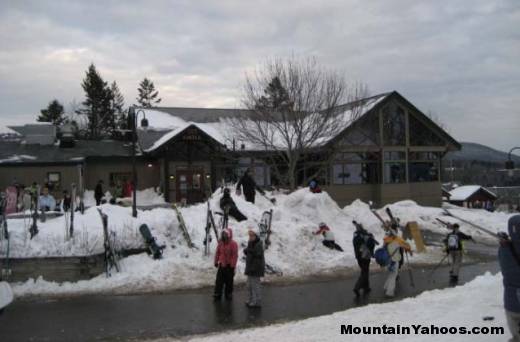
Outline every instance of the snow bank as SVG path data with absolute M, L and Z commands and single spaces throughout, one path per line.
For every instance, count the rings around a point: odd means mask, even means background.
M 136 194 L 136 200 L 138 206 L 147 206 L 165 204 L 164 196 L 156 192 L 154 188 L 150 188 L 142 190 L 138 190 Z M 96 205 L 96 203 L 93 190 L 86 190 L 84 193 L 84 205 L 87 207 L 91 207 Z M 118 199 L 118 201 L 122 201 L 123 203 L 131 205 L 132 200 L 131 196 L 127 198 Z M 105 194 L 105 200 L 108 202 L 112 197 L 112 195 L 108 190 Z
M 425 292 L 414 298 L 405 299 L 401 301 L 382 304 L 374 304 L 329 315 L 293 322 L 265 327 L 233 331 L 205 336 L 188 338 L 182 340 L 199 341 L 246 341 L 250 342 L 281 341 L 358 341 L 386 341 L 399 339 L 400 341 L 505 341 L 510 335 L 506 323 L 502 301 L 502 290 L 501 275 L 492 275 L 488 273 L 478 277 L 466 285 L 453 288 Z M 503 327 L 506 335 L 397 335 L 340 335 L 341 324 L 346 325 L 350 324 L 354 327 L 380 327 L 384 324 L 394 327 L 398 325 L 404 326 L 419 325 L 428 327 L 433 324 L 439 327 Z M 495 319 L 491 321 L 482 320 L 488 315 Z M 159 341 L 171 341 L 169 338 Z M 428 310 L 420 310 L 426 306 Z

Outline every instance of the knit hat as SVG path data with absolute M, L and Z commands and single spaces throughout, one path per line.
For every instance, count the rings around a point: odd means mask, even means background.
M 259 232 L 258 228 L 254 228 L 250 227 L 248 229 L 248 233 L 250 232 L 254 233 L 258 238 L 260 236 L 260 232 Z

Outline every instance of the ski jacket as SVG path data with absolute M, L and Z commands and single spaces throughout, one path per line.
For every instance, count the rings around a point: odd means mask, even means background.
M 245 275 L 249 276 L 258 277 L 263 277 L 265 273 L 265 267 L 264 250 L 263 245 L 258 236 L 254 241 L 249 241 L 247 246 L 244 250 L 244 254 L 246 255 L 246 260 Z
M 365 230 L 355 230 L 353 240 L 353 245 L 356 259 L 358 260 L 365 259 L 363 260 L 370 259 L 373 255 L 375 246 L 379 244 L 374 238 L 373 234 L 369 233 Z
M 508 230 L 511 241 L 501 241 L 501 242 L 498 252 L 498 258 L 503 278 L 504 292 L 504 305 L 506 310 L 513 312 L 520 313 L 520 261 L 515 256 L 514 250 L 520 260 L 520 215 L 515 215 L 510 218 L 508 222 Z
M 240 190 L 240 186 L 241 188 L 242 186 L 244 195 L 254 195 L 255 193 L 255 189 L 259 191 L 260 193 L 264 194 L 264 191 L 260 188 L 257 185 L 254 179 L 247 173 L 245 173 L 242 177 L 237 184 L 236 189 L 236 190 Z
M 411 252 L 411 246 L 400 237 L 396 236 L 387 236 L 384 238 L 384 242 L 393 262 L 400 262 L 402 258 L 401 252 L 397 250 L 402 248 L 406 251 Z
M 459 231 L 455 232 L 453 232 L 449 233 L 443 241 L 445 246 L 446 251 L 448 251 L 448 241 L 451 235 L 456 235 L 458 239 L 458 246 L 454 249 L 450 249 L 453 251 L 462 251 L 463 249 L 463 241 L 466 240 L 471 240 L 472 236 L 466 234 Z
M 325 241 L 335 241 L 335 237 L 333 233 L 328 226 L 323 226 L 325 227 L 320 227 L 318 231 L 317 231 L 312 234 L 317 235 L 322 234 L 324 238 Z
M 41 195 L 39 199 L 39 209 L 44 210 L 54 211 L 56 206 L 56 202 L 53 196 L 49 195 Z
M 218 267 L 228 267 L 235 268 L 237 263 L 238 257 L 238 247 L 237 243 L 233 240 L 232 235 L 232 230 L 229 228 L 223 230 L 228 234 L 228 239 L 225 243 L 223 240 L 219 240 L 215 255 L 214 262 Z
M 220 206 L 221 210 L 225 211 L 226 209 L 227 206 L 228 208 L 229 209 L 236 208 L 236 205 L 234 201 L 229 194 L 224 194 L 220 200 Z

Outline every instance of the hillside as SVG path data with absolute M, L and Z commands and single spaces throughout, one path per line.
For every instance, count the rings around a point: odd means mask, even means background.
M 484 145 L 476 143 L 466 142 L 461 142 L 462 148 L 460 151 L 450 152 L 445 156 L 444 160 L 449 162 L 450 160 L 459 161 L 479 161 L 495 163 L 499 163 L 503 164 L 507 160 L 508 156 L 507 152 L 500 151 Z M 513 160 L 518 163 L 520 163 L 520 157 L 513 154 Z

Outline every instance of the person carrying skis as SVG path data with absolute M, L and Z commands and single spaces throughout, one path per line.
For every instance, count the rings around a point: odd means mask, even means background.
M 260 278 L 264 276 L 265 272 L 265 267 L 264 248 L 258 233 L 252 229 L 248 229 L 248 235 L 249 239 L 247 247 L 242 251 L 246 257 L 246 261 L 245 274 L 247 278 L 248 299 L 245 305 L 250 308 L 257 308 L 261 307 L 261 283 Z
M 504 306 L 508 325 L 513 338 L 508 341 L 520 341 L 520 215 L 513 215 L 508 222 L 508 230 L 509 236 L 505 233 L 499 233 L 500 243 L 498 254 L 499 263 L 503 278 L 504 294 Z
M 103 181 L 101 180 L 99 180 L 95 188 L 94 195 L 94 197 L 96 201 L 96 206 L 102 205 L 101 204 L 102 198 L 104 197 L 103 186 Z
M 386 235 L 384 239 L 384 246 L 387 250 L 390 257 L 390 262 L 388 268 L 389 273 L 384 285 L 385 295 L 388 297 L 394 297 L 395 293 L 396 281 L 399 274 L 399 264 L 402 258 L 401 249 L 406 253 L 413 254 L 410 245 L 397 235 L 397 230 L 391 228 L 387 230 Z
M 356 259 L 360 268 L 361 272 L 353 290 L 357 297 L 360 295 L 360 290 L 363 289 L 365 294 L 369 293 L 371 289 L 369 285 L 369 266 L 374 253 L 375 246 L 379 244 L 375 239 L 373 235 L 364 229 L 364 228 L 359 222 L 352 221 L 356 228 L 353 238 L 353 245 Z
M 463 255 L 463 240 L 472 240 L 472 236 L 462 233 L 459 229 L 459 225 L 455 223 L 449 226 L 453 231 L 449 233 L 444 240 L 445 252 L 448 254 L 451 261 L 450 278 L 451 282 L 457 282 L 459 273 L 460 267 L 462 263 Z
M 218 269 L 216 277 L 214 294 L 213 296 L 215 300 L 221 300 L 223 289 L 224 291 L 225 297 L 228 301 L 232 299 L 235 270 L 238 258 L 238 245 L 233 239 L 232 230 L 229 228 L 225 228 L 221 234 L 221 239 L 219 240 L 214 259 L 214 266 Z
M 329 227 L 323 222 L 322 221 L 319 225 L 319 229 L 315 232 L 313 232 L 313 235 L 323 235 L 323 242 L 322 240 L 323 245 L 331 249 L 343 252 L 343 249 L 336 243 L 335 242 L 335 238 L 333 233 Z
M 223 211 L 228 213 L 228 215 L 234 218 L 239 222 L 246 220 L 247 220 L 247 217 L 240 212 L 230 194 L 230 189 L 225 187 L 223 195 L 220 200 L 220 207 Z
M 237 195 L 240 195 L 242 186 L 243 191 L 246 201 L 250 202 L 254 204 L 255 202 L 255 190 L 258 190 L 263 196 L 266 193 L 259 187 L 257 185 L 250 173 L 250 169 L 248 167 L 237 184 L 236 191 Z

